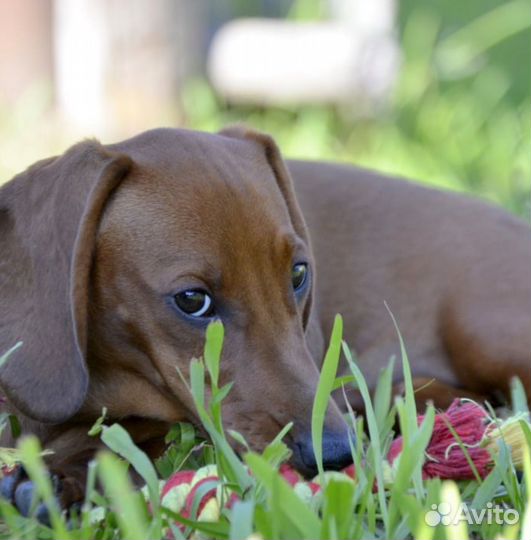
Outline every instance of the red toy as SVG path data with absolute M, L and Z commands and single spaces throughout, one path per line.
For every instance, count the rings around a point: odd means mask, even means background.
M 432 435 L 425 452 L 426 458 L 423 468 L 423 477 L 462 480 L 475 478 L 475 473 L 462 449 L 465 447 L 479 477 L 483 478 L 487 476 L 494 465 L 493 455 L 498 451 L 498 442 L 502 439 L 510 446 L 513 462 L 519 468 L 522 464 L 525 437 L 519 422 L 520 417 L 513 417 L 499 423 L 491 418 L 484 408 L 472 401 L 456 399 L 446 411 L 436 415 Z M 205 493 L 197 504 L 197 511 L 192 515 L 194 500 L 199 487 L 210 481 L 219 482 L 215 466 L 211 465 L 195 471 L 182 471 L 174 474 L 164 485 L 161 495 L 162 504 L 185 517 L 205 521 L 215 521 L 219 519 L 222 504 L 227 508 L 231 507 L 238 498 L 236 494 L 225 491 L 223 501 L 222 496 L 223 490 L 220 484 L 215 485 Z M 318 477 L 311 481 L 305 481 L 300 474 L 285 463 L 278 471 L 303 499 L 309 499 L 321 490 Z M 398 437 L 392 442 L 387 458 L 389 475 L 385 483 L 392 483 L 400 455 L 403 449 L 402 437 Z M 351 481 L 355 481 L 356 473 L 353 464 L 342 471 Z M 418 416 L 418 423 L 422 422 L 424 416 Z M 459 443 L 452 431 L 460 438 Z M 342 473 L 330 473 L 335 476 Z

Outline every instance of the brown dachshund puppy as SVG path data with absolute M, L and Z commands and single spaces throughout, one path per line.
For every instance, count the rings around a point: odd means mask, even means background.
M 206 327 L 216 317 L 223 321 L 226 334 L 222 364 L 222 381 L 235 381 L 224 408 L 225 426 L 241 431 L 254 448 L 260 449 L 289 421 L 295 422 L 288 438 L 297 467 L 309 474 L 315 469 L 310 433 L 311 409 L 325 344 L 335 312 L 344 314 L 346 339 L 355 352 L 370 387 L 399 344 L 385 301 L 395 315 L 407 345 L 421 402 L 431 398 L 442 407 L 455 396 L 489 397 L 499 391 L 506 392 L 512 375 L 521 377 L 529 398 L 531 388 L 531 239 L 529 226 L 503 211 L 470 198 L 431 190 L 347 166 L 302 162 L 284 162 L 270 137 L 236 128 L 216 135 L 169 129 L 151 131 L 117 145 L 104 146 L 91 141 L 78 144 L 62 156 L 41 161 L 0 189 L 0 353 L 22 340 L 23 344 L 0 370 L 0 384 L 7 401 L 3 408 L 19 415 L 24 432 L 37 433 L 46 447 L 55 451 L 48 464 L 60 481 L 59 497 L 64 506 L 82 498 L 85 467 L 100 443 L 86 432 L 103 409 L 129 429 L 135 441 L 152 455 L 160 452 L 164 434 L 173 422 L 196 419 L 191 399 L 175 367 L 187 375 L 190 358 L 201 355 Z M 325 422 L 324 459 L 326 468 L 340 468 L 350 460 L 348 432 L 337 405 L 331 405 Z M 27 513 L 32 491 L 31 482 L 19 477 L 3 484 L 1 491 Z M 364 408 L 354 391 L 348 396 L 357 411 Z

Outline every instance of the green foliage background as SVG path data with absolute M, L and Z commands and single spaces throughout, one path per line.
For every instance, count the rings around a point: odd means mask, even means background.
M 531 179 L 530 145 L 531 141 L 531 65 L 529 51 L 531 40 L 531 13 L 527 1 L 471 0 L 461 2 L 442 0 L 402 0 L 399 4 L 398 31 L 403 53 L 401 74 L 388 104 L 375 111 L 355 101 L 347 105 L 262 108 L 232 106 L 220 100 L 204 80 L 191 81 L 183 97 L 187 122 L 191 127 L 213 131 L 231 122 L 246 122 L 275 136 L 285 154 L 296 157 L 346 161 L 415 179 L 428 184 L 460 191 L 472 192 L 498 203 L 523 216 L 529 216 Z M 325 16 L 322 2 L 307 0 L 293 3 L 287 16 L 307 20 Z M 261 12 L 256 1 L 240 6 L 234 1 L 234 11 L 250 16 Z
M 529 157 L 531 146 L 531 57 L 531 12 L 527 0 L 465 0 L 402 0 L 397 2 L 399 11 L 397 33 L 402 47 L 402 61 L 399 79 L 387 103 L 375 109 L 356 99 L 340 106 L 315 106 L 253 107 L 236 106 L 223 102 L 213 91 L 205 77 L 190 80 L 172 106 L 184 127 L 214 131 L 232 122 L 243 122 L 272 133 L 287 156 L 345 161 L 414 179 L 438 187 L 475 193 L 499 204 L 530 220 L 531 164 Z M 51 90 L 39 85 L 22 95 L 14 107 L 0 103 L 0 184 L 36 160 L 61 151 L 74 142 L 73 136 L 50 111 Z M 209 16 L 218 23 L 229 17 L 267 15 L 302 20 L 322 19 L 328 16 L 325 2 L 318 0 L 298 0 L 294 2 L 267 2 L 263 0 L 221 0 L 209 5 Z M 82 135 L 101 137 L 98 133 Z

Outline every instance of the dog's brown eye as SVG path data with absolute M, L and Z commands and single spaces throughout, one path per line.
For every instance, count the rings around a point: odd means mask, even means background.
M 306 282 L 308 270 L 308 265 L 305 263 L 298 263 L 293 266 L 292 271 L 292 281 L 293 287 L 295 291 L 299 290 L 304 284 Z
M 190 289 L 177 293 L 174 297 L 177 307 L 186 314 L 195 317 L 209 317 L 213 312 L 213 305 L 212 298 L 204 291 L 200 289 Z

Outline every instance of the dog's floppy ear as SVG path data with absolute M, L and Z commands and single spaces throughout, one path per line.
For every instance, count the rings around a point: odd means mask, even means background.
M 291 220 L 296 233 L 307 245 L 311 249 L 311 244 L 308 230 L 299 205 L 297 201 L 291 177 L 282 157 L 280 151 L 273 138 L 269 135 L 238 125 L 228 127 L 220 131 L 221 135 L 253 141 L 258 144 L 263 148 L 266 159 L 273 171 L 278 186 L 286 203 Z M 310 298 L 307 303 L 304 314 L 305 321 L 308 321 L 312 298 L 310 294 Z
M 0 369 L 0 386 L 11 402 L 24 414 L 39 421 L 56 423 L 69 419 L 81 406 L 87 393 L 88 379 L 86 362 L 88 283 L 98 224 L 107 199 L 132 166 L 128 156 L 108 152 L 97 141 L 86 141 L 75 146 L 62 156 L 39 162 L 0 189 L 0 355 L 20 340 L 22 344 Z

